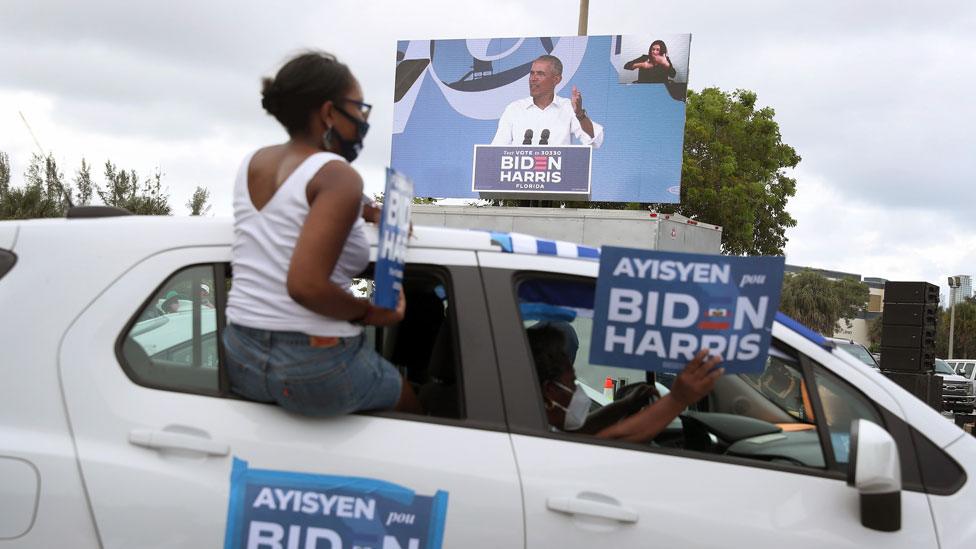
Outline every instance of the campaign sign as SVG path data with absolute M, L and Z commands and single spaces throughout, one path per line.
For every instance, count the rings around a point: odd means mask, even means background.
M 440 549 L 442 542 L 449 493 L 439 490 L 432 496 L 422 496 L 407 488 L 380 480 L 355 477 L 321 475 L 249 468 L 246 461 L 234 457 L 224 549 L 265 547 L 274 548 L 334 549 L 339 548 L 380 549 Z
M 483 192 L 567 193 L 587 195 L 590 191 L 590 163 L 592 148 L 587 146 L 505 146 L 475 145 L 472 179 L 472 191 Z
M 722 366 L 729 373 L 758 373 L 764 370 L 771 337 L 772 322 L 778 308 L 785 264 L 784 257 L 734 257 L 714 255 L 677 253 L 603 246 L 595 301 L 590 363 L 653 371 L 672 372 L 680 370 L 703 348 L 723 358 Z
M 378 253 L 375 270 L 375 285 L 374 304 L 385 309 L 396 309 L 401 289 L 410 228 L 411 206 L 413 198 L 413 182 L 402 174 L 387 168 L 387 176 L 380 227 Z

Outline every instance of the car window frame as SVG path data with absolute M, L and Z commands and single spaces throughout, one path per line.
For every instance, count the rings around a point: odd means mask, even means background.
M 441 276 L 442 280 L 446 280 L 445 290 L 449 304 L 447 322 L 454 322 L 451 334 L 455 357 L 459 362 L 459 406 L 463 413 L 461 418 L 447 418 L 413 414 L 391 410 L 356 411 L 356 415 L 397 419 L 500 432 L 507 432 L 508 427 L 501 401 L 501 391 L 493 342 L 488 322 L 486 304 L 480 270 L 477 266 L 447 265 L 438 265 L 430 263 L 407 263 L 405 267 L 405 278 L 419 270 Z M 470 336 L 466 338 L 461 334 L 478 334 L 485 338 L 479 346 Z M 376 341 L 377 353 L 382 345 L 382 337 L 378 330 Z M 371 276 L 376 262 L 371 262 L 369 268 L 362 274 Z M 464 286 L 464 291 L 459 291 L 458 286 Z M 475 386 L 478 390 L 468 390 Z
M 144 387 L 178 393 L 246 401 L 250 401 L 232 392 L 227 374 L 226 357 L 222 339 L 226 324 L 227 282 L 232 276 L 232 264 L 228 261 L 185 264 L 173 269 L 147 296 L 138 306 L 115 340 L 114 351 L 118 364 L 133 383 Z M 161 290 L 182 272 L 198 267 L 210 267 L 214 277 L 213 299 L 216 308 L 217 366 L 217 389 L 213 390 L 176 384 L 158 383 L 144 379 L 128 363 L 123 351 L 125 340 L 142 313 L 152 304 Z M 406 275 L 419 271 L 431 272 L 445 281 L 445 289 L 450 304 L 446 321 L 453 322 L 451 334 L 455 359 L 459 361 L 458 392 L 459 406 L 464 415 L 459 419 L 412 414 L 390 410 L 362 411 L 354 415 L 381 417 L 471 428 L 507 432 L 497 368 L 488 323 L 480 271 L 477 266 L 441 265 L 430 263 L 408 263 L 405 268 Z M 484 344 L 475 349 L 470 345 L 461 346 L 462 333 L 483 333 L 489 336 Z M 463 321 L 458 312 L 462 302 L 473 313 Z M 375 261 L 371 261 L 368 267 L 359 277 L 372 277 Z M 466 391 L 469 386 L 479 386 L 479 391 Z M 464 290 L 458 291 L 458 284 L 466 285 Z M 255 402 L 255 404 L 272 405 L 276 404 Z
M 225 380 L 223 347 L 221 343 L 224 326 L 226 322 L 224 312 L 226 285 L 216 282 L 226 280 L 218 276 L 228 270 L 219 268 L 222 262 L 203 262 L 182 265 L 167 275 L 147 296 L 139 305 L 121 330 L 115 341 L 114 352 L 117 362 L 127 377 L 135 384 L 149 388 L 179 393 L 224 398 L 229 397 L 229 386 Z M 213 275 L 213 289 L 215 312 L 215 330 L 218 361 L 216 374 L 217 389 L 208 389 L 174 384 L 158 383 L 142 378 L 129 363 L 122 348 L 130 332 L 141 316 L 153 303 L 162 289 L 181 273 L 199 267 L 208 267 Z M 194 315 L 198 314 L 199 296 L 193 295 L 192 299 L 194 306 Z

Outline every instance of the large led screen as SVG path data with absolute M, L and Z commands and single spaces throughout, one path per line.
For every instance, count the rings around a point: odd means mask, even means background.
M 687 34 L 550 37 L 398 41 L 391 167 L 413 179 L 417 196 L 443 198 L 481 198 L 499 196 L 559 195 L 571 200 L 671 203 L 678 202 L 691 36 Z

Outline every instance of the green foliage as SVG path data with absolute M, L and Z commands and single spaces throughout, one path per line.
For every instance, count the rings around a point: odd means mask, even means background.
M 785 230 L 797 224 L 786 210 L 787 200 L 796 194 L 796 180 L 785 175 L 785 169 L 794 167 L 802 160 L 792 147 L 782 142 L 778 124 L 774 119 L 775 110 L 768 107 L 756 109 L 756 93 L 742 89 L 731 93 L 708 87 L 700 92 L 688 91 L 680 205 L 661 205 L 660 211 L 677 213 L 723 227 L 723 251 L 730 254 L 780 255 L 786 243 Z
M 122 170 L 110 161 L 105 162 L 105 189 L 92 180 L 90 164 L 83 158 L 73 180 L 74 185 L 66 181 L 53 155 L 42 156 L 34 154 L 24 175 L 25 181 L 23 187 L 10 187 L 10 164 L 8 155 L 0 151 L 0 219 L 23 219 L 65 216 L 70 203 L 77 205 L 90 205 L 95 194 L 106 205 L 120 207 L 140 215 L 172 215 L 168 192 L 163 189 L 161 181 L 162 175 L 158 170 L 141 183 L 135 170 Z M 202 212 L 206 212 L 210 207 L 204 205 L 209 194 L 204 188 L 198 187 L 194 197 L 203 190 Z M 73 197 L 73 188 L 77 190 L 77 197 Z
M 869 349 L 870 347 L 871 352 L 880 352 L 883 322 L 883 316 L 878 316 L 878 317 L 868 322 L 868 336 L 870 344 Z
M 83 158 L 79 169 L 76 173 L 74 180 L 75 187 L 78 194 L 75 201 L 75 205 L 83 206 L 90 205 L 94 191 L 94 185 L 91 179 L 91 165 Z
M 848 320 L 855 318 L 866 308 L 869 298 L 869 288 L 861 282 L 849 279 L 833 281 L 813 271 L 806 270 L 794 275 L 787 275 L 784 279 L 780 304 L 781 311 L 814 330 L 830 337 L 834 334 L 837 322 L 842 319 Z
M 190 211 L 190 216 L 198 216 L 208 214 L 212 206 L 207 203 L 210 196 L 209 190 L 201 186 L 197 186 L 192 196 L 186 205 Z
M 123 208 L 137 215 L 171 215 L 172 211 L 168 201 L 169 197 L 167 192 L 162 189 L 161 180 L 162 175 L 158 170 L 140 186 L 138 176 L 135 170 L 119 170 L 110 160 L 106 160 L 104 171 L 106 181 L 104 190 L 96 185 L 95 190 L 105 205 Z
M 436 204 L 436 198 L 426 197 L 413 197 L 411 204 Z M 372 197 L 374 202 L 378 205 L 382 205 L 384 198 L 384 193 L 378 192 L 379 193 L 374 193 Z
M 9 156 L 4 152 L 0 151 L 0 200 L 1 202 L 9 190 L 11 168 L 10 167 Z
M 34 153 L 25 175 L 25 185 L 21 188 L 9 186 L 9 160 L 6 164 L 6 183 L 0 180 L 3 188 L 0 197 L 0 219 L 25 219 L 63 216 L 67 205 L 63 188 L 63 175 L 59 170 L 53 156 L 43 157 Z
M 953 333 L 953 358 L 976 358 L 976 301 L 971 298 L 955 305 L 955 323 Z M 948 358 L 948 346 L 951 316 L 951 309 L 941 309 L 937 326 L 936 349 L 936 356 L 943 358 Z

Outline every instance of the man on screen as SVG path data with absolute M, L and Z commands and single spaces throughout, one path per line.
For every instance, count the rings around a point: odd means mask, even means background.
M 523 144 L 560 146 L 570 144 L 572 135 L 581 144 L 598 148 L 602 145 L 604 134 L 603 127 L 590 119 L 582 105 L 582 94 L 573 85 L 571 99 L 555 96 L 555 89 L 562 78 L 562 63 L 556 56 L 542 55 L 532 63 L 529 79 L 530 97 L 514 101 L 508 105 L 499 120 L 498 127 L 491 145 L 519 145 Z

